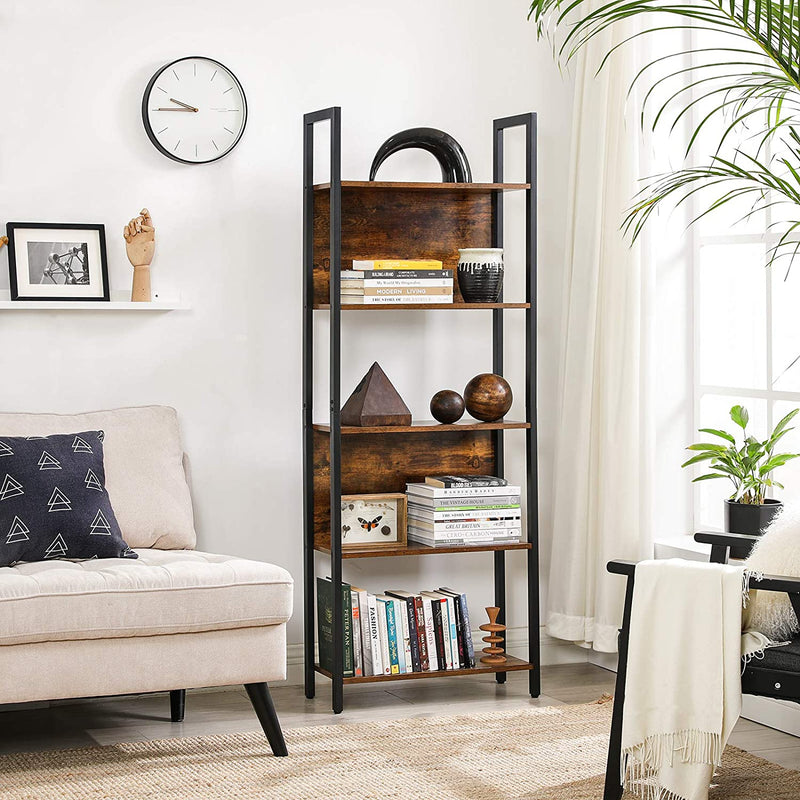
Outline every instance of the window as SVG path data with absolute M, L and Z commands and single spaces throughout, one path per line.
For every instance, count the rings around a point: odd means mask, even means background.
M 729 418 L 729 408 L 739 402 L 749 410 L 751 422 L 748 430 L 761 439 L 782 416 L 800 405 L 800 259 L 796 260 L 787 278 L 788 259 L 783 259 L 766 269 L 767 252 L 777 239 L 778 233 L 771 233 L 769 212 L 730 226 L 730 220 L 742 216 L 732 211 L 699 224 L 695 232 L 694 284 L 695 378 L 695 427 L 714 427 L 732 431 L 737 428 Z M 723 500 L 731 484 L 722 480 L 695 484 L 695 528 L 722 528 Z M 787 488 L 776 491 L 780 499 L 800 498 L 800 464 L 789 462 L 776 477 Z M 800 452 L 800 430 L 794 430 L 782 440 L 781 451 Z

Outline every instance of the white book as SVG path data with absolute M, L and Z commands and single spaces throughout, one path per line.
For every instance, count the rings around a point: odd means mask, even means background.
M 450 624 L 450 631 L 451 647 L 453 659 L 453 669 L 460 669 L 461 663 L 459 652 L 459 646 L 455 604 L 455 599 L 448 595 L 444 595 L 447 600 L 447 607 Z
M 360 624 L 361 654 L 362 666 L 362 674 L 366 677 L 373 675 L 373 659 L 369 626 L 367 595 L 367 591 L 351 585 L 351 590 L 357 599 L 358 609 L 358 617 Z M 355 615 L 354 617 L 354 628 L 355 626 Z
M 424 497 L 442 498 L 449 497 L 462 497 L 467 498 L 472 497 L 518 495 L 522 494 L 520 486 L 509 485 L 503 486 L 466 487 L 462 486 L 445 488 L 432 486 L 424 483 L 408 483 L 406 492 Z
M 370 648 L 372 659 L 370 675 L 377 676 L 384 674 L 383 665 L 383 655 L 381 646 L 380 631 L 378 621 L 378 615 L 377 602 L 374 595 L 367 593 L 366 598 L 367 603 L 368 625 L 368 630 L 370 642 Z
M 388 629 L 386 617 L 383 607 L 384 601 L 379 604 L 376 598 L 376 614 L 378 621 L 378 625 L 381 653 L 382 674 L 387 675 L 391 675 L 391 660 L 389 650 L 389 646 Z
M 410 671 L 410 665 L 406 660 L 406 646 L 409 642 L 408 626 L 407 615 L 405 607 L 405 602 L 395 598 L 391 598 L 394 606 L 398 651 L 399 673 L 403 674 Z
M 428 597 L 422 596 L 423 609 L 425 625 L 425 633 L 428 650 L 428 654 L 431 671 L 437 671 L 443 668 L 439 664 L 437 651 L 435 630 L 432 607 L 432 600 Z
M 396 599 L 396 602 L 400 604 L 400 613 L 402 620 L 402 625 L 401 623 L 403 648 L 405 660 L 405 672 L 409 673 L 413 672 L 413 662 L 411 653 L 410 634 L 407 605 L 405 600 L 400 600 Z M 395 608 L 397 611 L 397 604 Z

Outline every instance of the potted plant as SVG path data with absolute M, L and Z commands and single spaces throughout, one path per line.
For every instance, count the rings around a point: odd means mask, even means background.
M 689 445 L 686 449 L 699 452 L 681 465 L 685 467 L 707 461 L 710 472 L 694 478 L 693 482 L 724 478 L 730 479 L 735 489 L 725 503 L 724 523 L 726 531 L 759 536 L 783 506 L 779 500 L 766 497 L 766 493 L 774 487 L 784 488 L 782 484 L 774 480 L 772 476 L 775 470 L 800 455 L 792 453 L 774 453 L 775 447 L 782 437 L 792 430 L 789 423 L 800 411 L 796 408 L 779 421 L 767 439 L 760 441 L 746 432 L 749 419 L 748 410 L 739 404 L 730 409 L 730 416 L 734 423 L 742 429 L 742 445 L 738 446 L 735 436 L 725 431 L 712 428 L 700 428 L 701 432 L 723 439 L 727 443 L 702 442 Z

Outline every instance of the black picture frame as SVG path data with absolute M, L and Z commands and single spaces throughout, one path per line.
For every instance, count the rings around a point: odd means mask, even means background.
M 10 293 L 12 301 L 57 302 L 69 301 L 80 302 L 110 302 L 110 289 L 109 285 L 105 228 L 104 224 L 85 223 L 7 222 L 6 227 L 6 234 L 8 238 L 8 245 Z M 54 281 L 54 285 L 64 286 L 64 293 L 48 295 L 38 295 L 20 291 L 19 270 L 22 264 L 18 256 L 17 238 L 20 232 L 25 230 L 70 231 L 68 232 L 83 231 L 90 232 L 97 237 L 100 266 L 99 276 L 101 284 L 101 293 L 94 295 L 78 294 L 70 293 L 70 287 L 76 285 L 71 283 L 59 284 Z M 30 284 L 26 281 L 25 286 Z

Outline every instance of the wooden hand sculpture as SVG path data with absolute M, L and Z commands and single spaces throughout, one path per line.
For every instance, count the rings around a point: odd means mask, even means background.
M 136 302 L 151 302 L 150 265 L 154 254 L 155 244 L 155 230 L 148 210 L 144 207 L 138 216 L 134 218 L 125 226 L 123 234 L 126 242 L 127 256 L 134 268 L 134 274 L 131 301 Z

